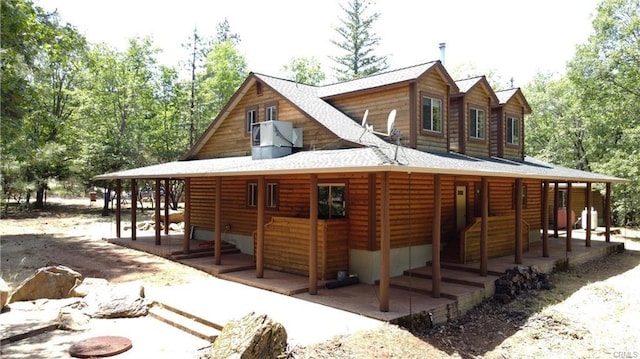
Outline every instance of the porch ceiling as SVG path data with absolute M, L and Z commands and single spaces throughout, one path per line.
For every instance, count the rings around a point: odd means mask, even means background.
M 279 158 L 254 160 L 249 156 L 171 162 L 95 176 L 95 180 L 176 178 L 222 176 L 273 175 L 358 172 L 406 172 L 513 178 L 527 178 L 566 182 L 609 182 L 614 183 L 629 182 L 625 179 L 562 167 L 528 157 L 523 161 L 515 161 L 498 158 L 482 158 L 452 153 L 430 153 L 403 147 L 388 146 L 381 147 L 370 147 L 335 150 L 303 151 Z

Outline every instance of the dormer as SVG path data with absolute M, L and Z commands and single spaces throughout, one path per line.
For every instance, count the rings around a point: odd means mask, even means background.
M 456 81 L 459 91 L 449 98 L 449 150 L 474 156 L 490 157 L 490 129 L 491 107 L 498 105 L 498 98 L 484 75 Z
M 524 160 L 524 141 L 525 137 L 524 128 L 524 116 L 531 113 L 531 108 L 519 87 L 507 90 L 499 91 L 495 93 L 498 99 L 498 104 L 491 109 L 491 155 L 507 159 L 516 160 Z

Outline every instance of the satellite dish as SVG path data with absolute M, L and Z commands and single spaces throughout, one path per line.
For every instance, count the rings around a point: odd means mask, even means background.
M 387 136 L 389 136 L 392 134 L 392 130 L 394 126 L 396 115 L 396 109 L 393 109 L 389 114 L 387 122 Z

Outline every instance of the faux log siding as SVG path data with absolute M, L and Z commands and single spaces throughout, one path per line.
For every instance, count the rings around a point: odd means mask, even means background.
M 367 123 L 373 126 L 373 129 L 378 132 L 386 132 L 388 116 L 391 110 L 397 109 L 395 127 L 401 131 L 405 142 L 409 137 L 409 84 L 404 86 L 388 89 L 384 89 L 380 91 L 334 98 L 328 101 L 331 105 L 335 107 L 358 123 L 361 123 L 365 111 L 368 110 L 368 114 Z
M 416 127 L 417 131 L 416 138 L 416 148 L 420 150 L 426 151 L 447 152 L 448 148 L 448 141 L 447 134 L 449 114 L 449 102 L 448 85 L 440 76 L 435 69 L 426 73 L 418 82 L 416 88 L 416 116 Z M 443 109 L 442 118 L 443 123 L 442 126 L 443 134 L 436 136 L 427 134 L 422 131 L 422 99 L 420 96 L 421 91 L 441 97 Z
M 449 128 L 448 132 L 449 136 L 449 146 L 450 150 L 457 152 L 461 152 L 460 144 L 460 140 L 459 119 L 461 115 L 460 112 L 460 103 L 464 101 L 462 97 L 458 97 L 450 100 L 449 103 Z
M 523 220 L 526 221 L 529 226 L 531 231 L 542 229 L 542 220 L 541 216 L 542 202 L 542 181 L 538 180 L 523 180 L 523 184 L 527 186 L 527 205 L 523 209 Z
M 498 123 L 501 117 L 501 108 L 498 107 L 491 110 L 490 123 L 490 154 L 493 156 L 498 156 L 498 133 L 499 125 Z
M 306 116 L 275 92 L 263 86 L 262 96 L 256 94 L 256 85 L 253 84 L 238 103 L 217 127 L 213 135 L 195 156 L 197 159 L 223 157 L 244 156 L 251 154 L 250 136 L 246 133 L 245 114 L 246 109 L 253 106 L 258 106 L 258 122 L 265 122 L 265 105 L 277 101 L 278 105 L 278 120 L 292 122 L 294 127 L 303 127 L 303 149 L 309 148 L 312 144 L 317 148 L 342 148 L 342 142 L 333 134 Z
M 514 254 L 515 250 L 515 215 L 509 215 L 507 216 L 496 216 L 488 218 L 488 227 L 489 233 L 488 244 L 488 257 L 492 258 Z M 480 259 L 481 218 L 476 218 L 473 224 L 466 229 L 463 234 L 464 246 L 464 259 L 465 263 L 472 262 L 481 260 Z M 522 243 L 525 250 L 529 247 L 529 238 L 528 234 L 530 226 L 523 222 L 523 238 Z
M 193 226 L 204 228 L 210 230 L 214 230 L 215 191 L 215 179 L 211 178 L 193 178 L 191 181 L 190 195 L 191 205 L 191 210 L 190 221 Z
M 264 264 L 266 268 L 307 276 L 309 259 L 309 219 L 303 218 L 295 218 L 273 217 L 271 221 L 265 225 L 265 233 Z M 348 220 L 318 220 L 318 278 L 324 280 L 335 278 L 338 270 L 348 270 L 347 228 Z

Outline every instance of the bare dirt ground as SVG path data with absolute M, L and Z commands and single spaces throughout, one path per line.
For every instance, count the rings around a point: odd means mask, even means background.
M 555 287 L 552 291 L 534 291 L 505 306 L 489 300 L 455 321 L 433 328 L 412 328 L 405 330 L 392 325 L 347 336 L 338 335 L 329 341 L 306 347 L 296 347 L 289 357 L 310 358 L 446 358 L 450 357 L 527 358 L 549 357 L 560 358 L 592 357 L 613 358 L 640 358 L 640 232 L 624 228 L 616 240 L 624 240 L 628 250 L 552 276 Z M 14 287 L 40 267 L 53 263 L 66 265 L 89 277 L 105 278 L 114 283 L 141 281 L 148 285 L 161 286 L 185 283 L 208 277 L 205 273 L 158 257 L 113 245 L 101 240 L 104 235 L 113 231 L 113 218 L 100 216 L 98 205 L 89 206 L 88 198 L 74 201 L 52 199 L 42 211 L 10 211 L 8 218 L 0 220 L 0 273 L 10 286 Z

